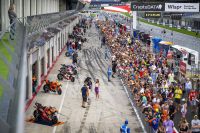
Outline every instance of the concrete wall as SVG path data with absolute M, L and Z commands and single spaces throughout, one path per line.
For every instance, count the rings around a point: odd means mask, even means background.
M 36 77 L 38 82 L 38 85 L 40 85 L 42 80 L 47 76 L 47 73 L 52 66 L 54 62 L 61 52 L 61 50 L 65 47 L 65 43 L 67 42 L 68 37 L 68 33 L 71 33 L 74 26 L 79 22 L 79 18 L 77 18 L 66 27 L 56 35 L 47 42 L 46 43 L 45 45 L 36 49 L 30 51 L 28 55 L 28 79 L 27 96 L 25 96 L 29 99 L 31 99 L 33 94 L 32 93 L 32 66 L 36 61 L 37 63 L 37 73 Z M 41 59 L 44 58 L 44 75 L 45 76 L 41 77 Z M 48 60 L 48 56 L 47 53 L 48 49 L 50 50 L 49 53 L 50 58 L 49 67 L 47 67 Z M 53 61 L 52 60 L 52 53 L 54 53 L 53 56 Z M 34 56 L 34 53 L 38 54 L 36 55 L 38 56 Z M 60 42 L 59 40 L 58 38 L 60 38 Z M 60 43 L 60 48 L 59 46 Z
M 59 0 L 14 0 L 14 4 L 16 5 L 16 11 L 18 18 L 27 17 L 27 16 L 43 14 L 51 13 L 55 12 L 59 12 Z M 8 10 L 8 9 L 10 5 L 10 0 L 2 0 L 0 1 L 1 3 L 0 9 L 1 11 L 1 18 L 0 22 L 2 29 L 2 31 L 6 30 L 9 25 Z

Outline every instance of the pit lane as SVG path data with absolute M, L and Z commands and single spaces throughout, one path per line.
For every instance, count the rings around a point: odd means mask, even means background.
M 41 103 L 46 106 L 54 106 L 60 111 L 59 120 L 65 122 L 64 124 L 56 127 L 52 127 L 44 125 L 34 123 L 26 122 L 25 128 L 25 132 L 30 133 L 40 132 L 41 133 L 67 133 L 65 132 L 72 133 L 81 132 L 86 133 L 90 132 L 94 133 L 99 132 L 112 133 L 119 132 L 120 125 L 124 122 L 125 118 L 129 120 L 129 127 L 131 128 L 131 132 L 142 132 L 141 128 L 135 113 L 132 108 L 129 102 L 120 79 L 114 77 L 111 82 L 107 82 L 107 78 L 106 74 L 109 61 L 104 60 L 104 48 L 100 48 L 100 43 L 98 33 L 93 25 L 93 27 L 87 33 L 86 35 L 88 42 L 84 44 L 81 52 L 79 52 L 79 64 L 80 70 L 75 82 L 65 81 L 61 82 L 63 86 L 63 94 L 60 96 L 56 94 L 45 94 L 41 88 L 40 92 L 39 92 L 26 112 L 26 119 L 33 115 L 32 114 L 34 110 L 33 106 L 36 101 Z M 95 95 L 93 90 L 90 95 L 91 100 L 90 103 L 86 109 L 81 107 L 81 101 L 82 99 L 80 90 L 83 84 L 84 79 L 89 76 L 93 79 L 93 85 L 96 78 L 100 80 L 100 99 L 95 101 Z M 64 52 L 63 52 L 52 70 L 48 76 L 52 80 L 56 80 L 56 77 L 61 64 L 65 63 L 70 64 L 72 61 L 64 56 Z

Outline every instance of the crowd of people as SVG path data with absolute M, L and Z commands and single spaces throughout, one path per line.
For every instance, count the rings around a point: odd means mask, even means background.
M 200 133 L 200 102 L 199 104 L 200 97 L 199 90 L 195 90 L 193 87 L 190 79 L 185 77 L 183 81 L 179 79 L 175 80 L 177 75 L 176 75 L 172 66 L 168 64 L 168 59 L 161 54 L 155 54 L 148 48 L 140 40 L 134 39 L 126 29 L 122 26 L 117 25 L 115 21 L 110 20 L 106 19 L 107 20 L 97 20 L 96 26 L 102 36 L 102 44 L 107 46 L 112 55 L 112 64 L 109 65 L 107 75 L 108 73 L 108 81 L 112 81 L 111 77 L 112 75 L 113 79 L 117 69 L 119 75 L 123 80 L 129 89 L 134 98 L 134 101 L 145 117 L 145 121 L 149 123 L 149 126 L 152 127 L 152 132 L 163 133 L 173 133 L 176 125 L 178 132 L 182 133 L 186 133 L 190 131 L 193 133 Z M 192 107 L 191 114 L 190 114 L 193 119 L 192 121 L 188 121 L 188 117 L 186 117 L 188 112 L 188 107 Z M 180 119 L 175 116 L 181 117 L 180 123 L 174 123 L 174 119 Z M 105 54 L 105 59 L 107 59 L 107 51 Z

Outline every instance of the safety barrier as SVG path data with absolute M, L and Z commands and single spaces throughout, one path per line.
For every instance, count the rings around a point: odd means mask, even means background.
M 23 57 L 24 56 L 20 53 L 23 53 L 25 49 L 24 42 L 25 29 L 24 25 L 21 20 L 17 19 L 16 21 L 12 23 L 8 28 L 7 26 L 7 31 L 2 31 L 0 38 L 0 127 L 1 131 L 6 133 L 10 130 L 14 129 L 11 125 L 16 122 L 15 118 L 19 116 L 13 116 L 19 113 L 19 109 L 17 106 L 22 97 L 23 93 L 20 94 L 22 88 L 20 87 L 23 82 L 22 80 L 26 80 L 21 76 L 23 65 L 22 61 Z

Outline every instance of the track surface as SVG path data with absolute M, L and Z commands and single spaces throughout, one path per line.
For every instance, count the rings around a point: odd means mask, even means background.
M 120 125 L 124 122 L 125 118 L 129 120 L 129 127 L 131 128 L 131 132 L 135 132 L 139 133 L 142 132 L 141 128 L 135 113 L 132 108 L 129 102 L 121 82 L 119 78 L 113 78 L 111 82 L 107 82 L 107 68 L 110 62 L 105 60 L 104 59 L 104 47 L 101 49 L 100 44 L 99 35 L 94 26 L 90 29 L 89 29 L 85 36 L 88 38 L 88 42 L 83 45 L 81 53 L 79 51 L 79 62 L 80 70 L 78 74 L 74 83 L 67 81 L 61 82 L 63 86 L 63 91 L 62 95 L 52 94 L 44 94 L 43 89 L 39 92 L 26 112 L 26 118 L 32 117 L 34 103 L 37 101 L 47 106 L 54 106 L 60 111 L 59 120 L 65 122 L 64 124 L 59 126 L 55 127 L 48 126 L 34 123 L 26 122 L 25 129 L 26 133 L 66 133 L 115 133 L 119 132 Z M 95 95 L 93 90 L 90 95 L 90 103 L 86 109 L 82 108 L 81 105 L 82 99 L 80 91 L 84 80 L 88 76 L 92 77 L 93 83 L 96 79 L 100 79 L 100 99 L 96 101 Z M 52 80 L 56 80 L 56 77 L 61 64 L 65 63 L 70 64 L 72 61 L 64 56 L 63 52 L 61 56 L 58 60 L 48 77 Z

